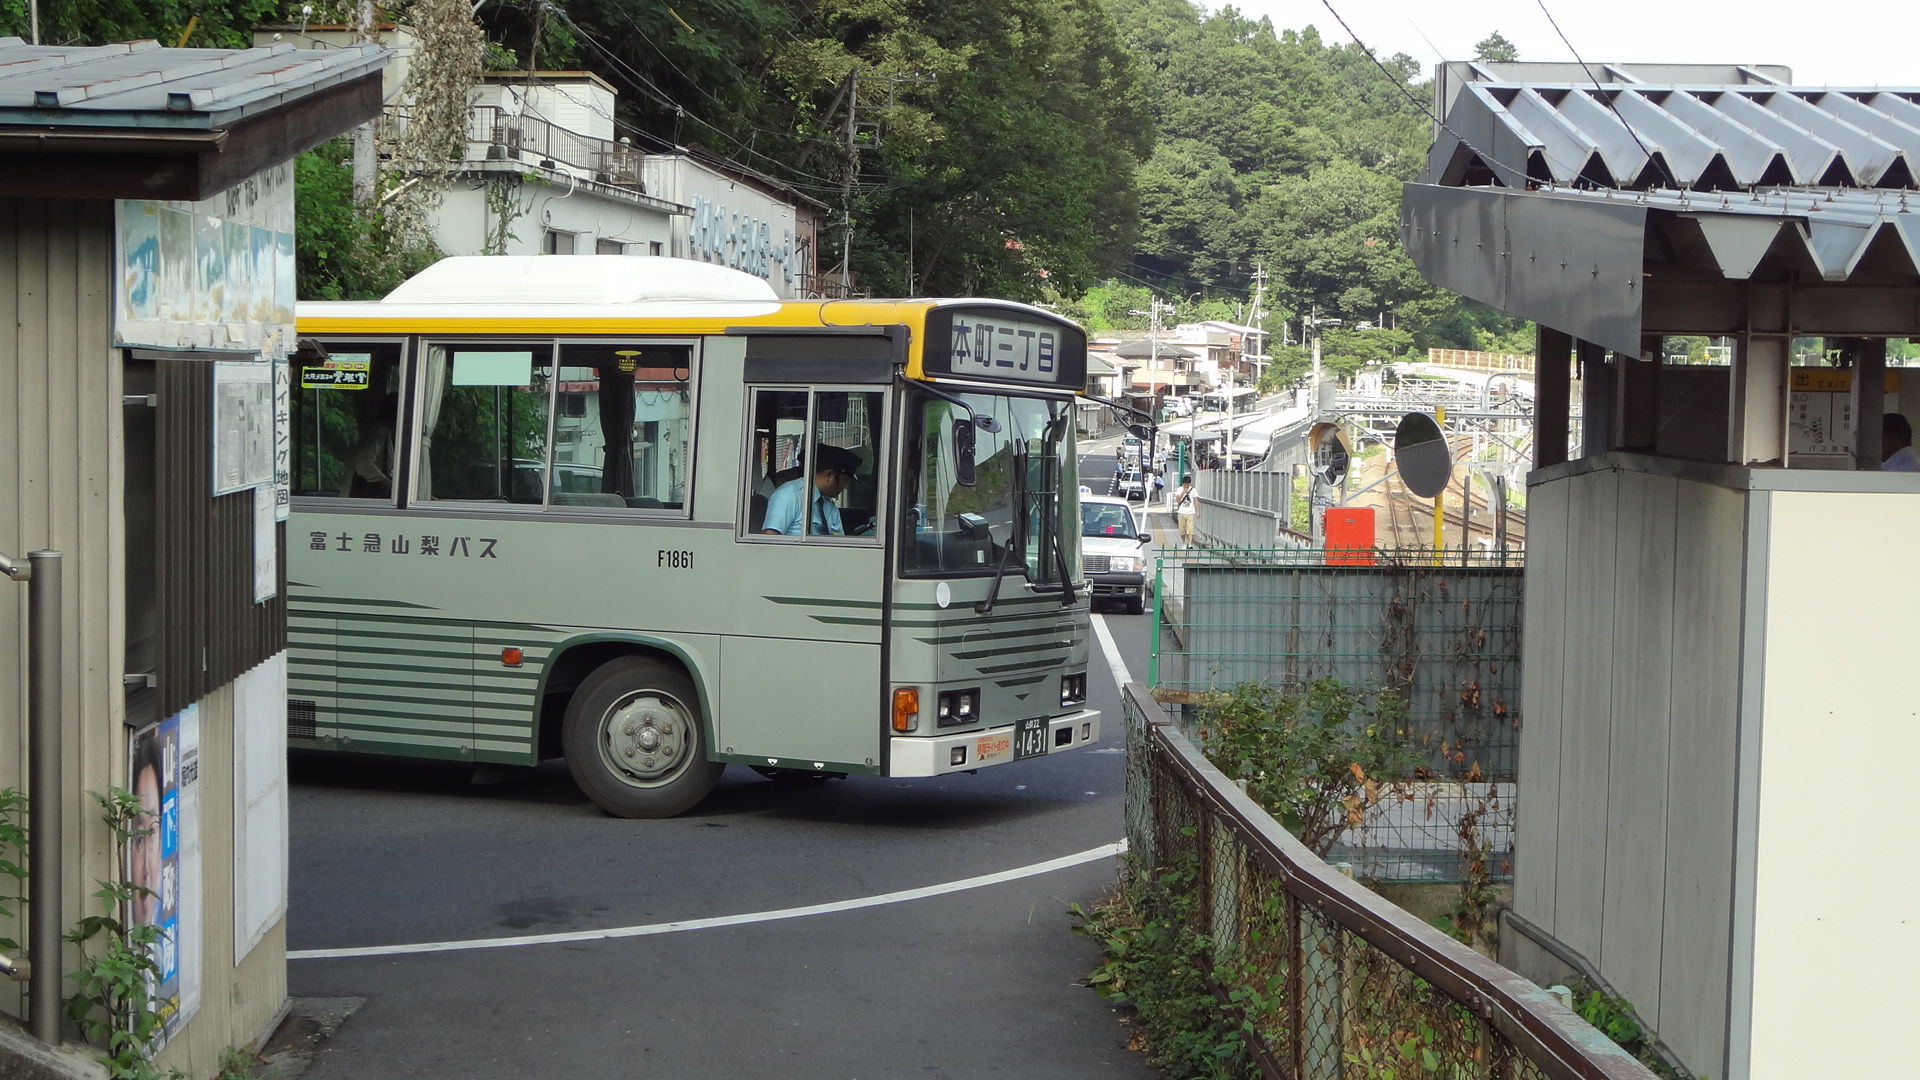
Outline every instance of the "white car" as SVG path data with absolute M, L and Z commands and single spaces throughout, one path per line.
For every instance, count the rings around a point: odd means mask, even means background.
M 1146 499 L 1151 483 L 1146 473 L 1137 466 L 1127 466 L 1116 479 L 1114 486 L 1114 495 L 1124 499 Z
M 1145 531 L 1142 520 L 1127 501 L 1119 498 L 1083 495 L 1081 499 L 1081 562 L 1084 573 L 1092 584 L 1094 599 L 1119 599 L 1129 613 L 1143 613 L 1149 589 L 1146 570 L 1150 534 Z

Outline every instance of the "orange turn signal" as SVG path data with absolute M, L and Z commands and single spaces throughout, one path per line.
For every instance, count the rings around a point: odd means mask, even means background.
M 517 647 L 503 647 L 500 652 L 500 659 L 503 666 L 512 667 L 522 666 L 524 659 L 523 649 Z
M 911 731 L 914 727 L 919 709 L 919 692 L 917 687 L 900 687 L 893 690 L 892 707 L 892 728 L 897 732 Z

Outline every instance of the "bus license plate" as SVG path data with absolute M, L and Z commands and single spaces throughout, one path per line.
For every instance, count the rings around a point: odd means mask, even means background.
M 1045 717 L 1035 717 L 1018 720 L 1015 739 L 1015 759 L 1048 754 L 1049 749 L 1049 719 Z

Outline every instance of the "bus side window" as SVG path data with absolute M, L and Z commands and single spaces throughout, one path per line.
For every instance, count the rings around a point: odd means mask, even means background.
M 550 345 L 521 344 L 427 346 L 420 413 L 422 428 L 414 498 L 419 501 L 479 501 L 541 504 L 547 472 L 548 414 L 554 380 Z
M 551 504 L 676 511 L 686 505 L 692 437 L 693 350 L 690 345 L 663 344 L 584 343 L 562 345 L 557 386 Z
M 759 390 L 753 392 L 749 435 L 748 458 L 744 474 L 747 503 L 745 510 L 745 531 L 749 534 L 783 531 L 783 525 L 766 521 L 767 502 L 778 488 L 803 476 L 802 463 L 804 456 L 808 400 L 806 391 L 784 390 Z
M 862 536 L 873 534 L 878 507 L 878 448 L 882 434 L 883 394 L 872 391 L 844 391 L 754 390 L 745 476 L 744 531 L 750 535 Z
M 402 345 L 394 342 L 309 341 L 290 358 L 296 387 L 292 396 L 291 483 L 294 496 L 392 500 L 403 430 L 400 420 L 402 376 Z
M 876 533 L 879 489 L 877 470 L 882 427 L 882 394 L 869 391 L 821 391 L 814 394 L 815 425 L 811 442 L 812 447 L 835 447 L 837 451 L 821 451 L 851 465 L 853 475 L 844 477 L 834 498 L 843 536 L 867 536 Z

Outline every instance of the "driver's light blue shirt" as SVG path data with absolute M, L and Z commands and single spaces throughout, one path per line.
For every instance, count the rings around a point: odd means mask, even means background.
M 813 496 L 813 534 L 845 535 L 838 506 L 810 486 L 808 478 L 803 476 L 786 482 L 775 489 L 767 499 L 763 530 L 774 530 L 790 535 L 801 535 L 803 531 L 803 506 L 809 493 Z

